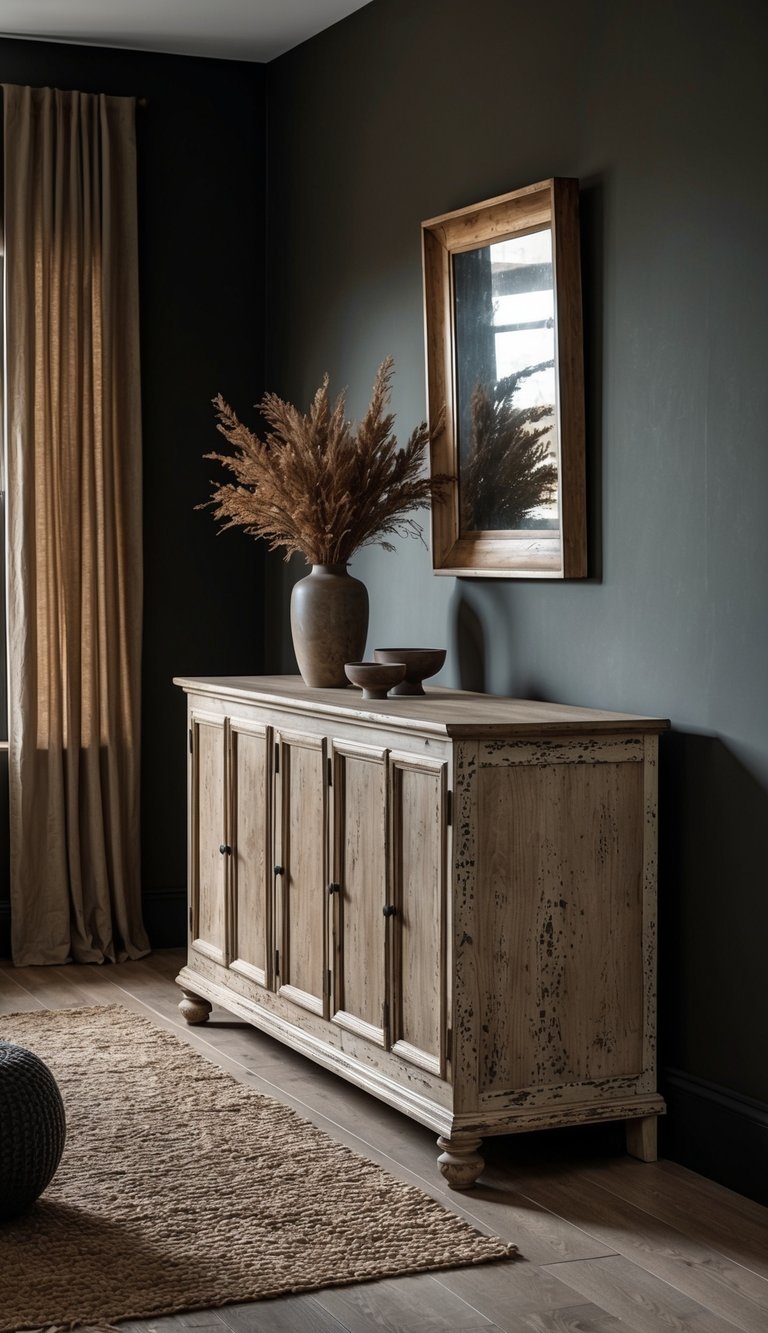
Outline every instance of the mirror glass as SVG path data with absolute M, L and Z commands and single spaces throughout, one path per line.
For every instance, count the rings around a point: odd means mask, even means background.
M 432 505 L 432 560 L 435 573 L 498 578 L 583 578 L 587 573 L 584 402 L 578 180 L 556 177 L 422 222 L 427 377 L 431 469 L 446 485 Z
M 555 317 L 551 227 L 547 226 L 452 255 L 456 346 L 462 350 L 455 368 L 459 478 L 460 528 L 464 532 L 558 529 L 558 444 L 556 426 Z

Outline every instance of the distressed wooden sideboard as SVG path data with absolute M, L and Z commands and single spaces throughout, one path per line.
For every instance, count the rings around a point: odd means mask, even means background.
M 218 1004 L 437 1132 L 440 1168 L 453 1188 L 471 1187 L 482 1170 L 481 1142 L 484 1136 L 606 1120 L 626 1121 L 628 1152 L 650 1161 L 656 1154 L 656 1117 L 665 1109 L 656 1087 L 655 1048 L 657 750 L 660 719 L 436 689 L 423 697 L 364 702 L 357 691 L 308 689 L 298 677 L 177 678 L 189 699 L 189 946 L 180 1007 L 188 1023 L 202 1023 Z

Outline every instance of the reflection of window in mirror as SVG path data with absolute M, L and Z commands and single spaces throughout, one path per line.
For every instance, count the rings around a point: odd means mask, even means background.
M 457 426 L 461 528 L 466 531 L 558 530 L 558 444 L 556 433 L 555 325 L 551 227 L 545 227 L 453 255 L 454 316 L 457 341 L 463 349 L 457 368 Z
M 584 446 L 585 437 L 578 204 L 579 188 L 577 180 L 554 178 L 422 222 L 428 398 L 432 440 L 429 459 L 434 474 L 450 476 L 454 484 L 432 508 L 432 555 L 435 572 L 462 576 L 560 578 L 587 576 Z

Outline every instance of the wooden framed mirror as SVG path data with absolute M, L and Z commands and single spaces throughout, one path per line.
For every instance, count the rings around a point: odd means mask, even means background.
M 423 222 L 422 231 L 429 417 L 433 429 L 445 409 L 444 426 L 432 441 L 431 469 L 455 479 L 445 499 L 432 505 L 432 554 L 435 573 L 508 578 L 580 578 L 587 574 L 585 497 L 583 351 L 577 180 L 556 178 Z

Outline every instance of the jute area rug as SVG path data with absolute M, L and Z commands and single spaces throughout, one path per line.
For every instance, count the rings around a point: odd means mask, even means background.
M 48 1064 L 60 1085 L 67 1116 L 67 1143 L 59 1170 L 45 1193 L 28 1212 L 0 1226 L 0 1330 L 92 1325 L 264 1298 L 339 1284 L 508 1258 L 516 1247 L 477 1232 L 417 1188 L 403 1184 L 281 1105 L 240 1084 L 175 1037 L 119 1006 L 17 1014 L 0 1018 L 0 1036 L 35 1051 Z

